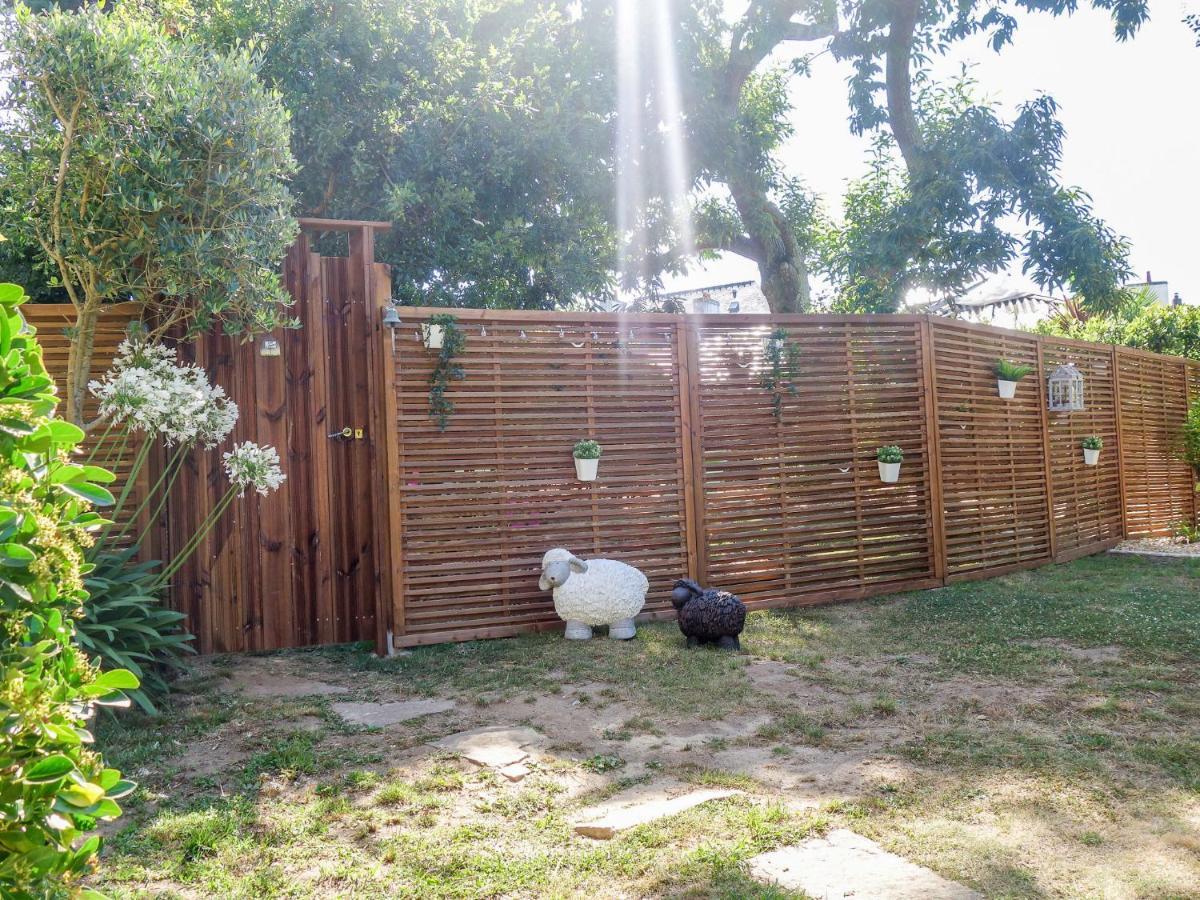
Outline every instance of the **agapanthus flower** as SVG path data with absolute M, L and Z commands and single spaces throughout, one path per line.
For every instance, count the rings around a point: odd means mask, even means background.
M 237 420 L 238 408 L 226 396 L 223 389 L 210 383 L 204 370 L 196 366 L 178 363 L 174 351 L 168 347 L 147 343 L 142 337 L 132 337 L 122 342 L 112 368 L 102 380 L 89 383 L 90 392 L 100 401 L 101 418 L 147 434 L 161 435 L 167 444 L 201 445 L 211 448 L 228 436 Z
M 242 496 L 249 489 L 253 489 L 263 496 L 277 490 L 286 478 L 281 468 L 278 453 L 273 446 L 260 446 L 250 441 L 235 445 L 232 450 L 224 454 L 224 464 L 227 475 L 231 483 Z

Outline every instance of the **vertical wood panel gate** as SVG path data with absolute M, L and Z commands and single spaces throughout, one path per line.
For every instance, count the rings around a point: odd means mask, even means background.
M 175 579 L 173 604 L 186 612 L 202 653 L 370 641 L 379 649 L 561 627 L 548 594 L 536 588 L 543 551 L 561 545 L 584 557 L 611 554 L 644 569 L 651 581 L 647 618 L 670 616 L 669 591 L 674 578 L 688 576 L 735 591 L 755 607 L 799 606 L 945 584 L 1097 553 L 1126 536 L 1167 535 L 1178 521 L 1200 517 L 1193 475 L 1177 457 L 1177 438 L 1190 396 L 1200 399 L 1200 362 L 921 316 L 686 316 L 454 310 L 467 344 L 458 362 L 466 375 L 447 391 L 454 408 L 445 431 L 429 415 L 429 381 L 436 355 L 422 346 L 421 324 L 439 310 L 399 308 L 400 328 L 383 327 L 391 287 L 387 267 L 373 262 L 374 233 L 386 223 L 302 220 L 303 234 L 283 264 L 299 327 L 244 342 L 218 335 L 180 346 L 183 356 L 205 366 L 242 409 L 234 438 L 276 445 L 288 477 L 278 494 L 240 499 Z M 219 452 L 191 459 L 160 525 L 165 546 L 180 546 L 226 489 Z M 55 375 L 63 375 L 69 306 L 28 306 Z M 1045 375 L 1068 362 L 1084 375 L 1085 410 L 1066 414 L 1046 409 Z M 800 352 L 794 370 L 782 372 L 779 413 L 767 388 L 767 339 L 780 330 Z M 570 448 L 586 436 L 604 444 L 599 481 L 576 481 Z M 999 398 L 991 366 L 999 356 L 1034 367 L 1012 401 Z M 96 369 L 105 364 L 133 310 L 119 305 L 105 314 Z M 906 453 L 899 483 L 882 484 L 875 466 L 875 448 L 898 443 Z M 312 240 L 326 231 L 346 234 L 347 256 L 320 256 Z M 1084 466 L 1079 442 L 1089 434 L 1104 440 L 1099 466 Z
M 374 230 L 387 224 L 302 220 L 303 233 L 284 261 L 283 274 L 300 328 L 280 330 L 245 343 L 217 334 L 180 347 L 182 355 L 205 367 L 239 406 L 241 414 L 232 440 L 273 444 L 279 451 L 287 479 L 278 492 L 262 499 L 252 495 L 236 502 L 175 580 L 175 605 L 187 613 L 202 652 L 238 651 L 371 640 L 386 648 L 386 616 L 379 616 L 379 598 L 391 593 L 386 446 L 389 430 L 384 424 L 387 385 L 379 378 L 384 351 L 378 309 L 388 301 L 386 267 L 373 263 Z M 226 489 L 219 453 L 195 454 L 174 493 L 167 521 L 172 546 L 179 546 Z M 312 239 L 324 232 L 346 233 L 349 255 L 322 257 L 311 249 Z

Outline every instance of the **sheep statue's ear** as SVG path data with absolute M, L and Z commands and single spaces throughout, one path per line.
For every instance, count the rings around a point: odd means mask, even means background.
M 539 589 L 542 591 L 547 591 L 551 590 L 551 586 L 544 572 L 539 576 Z
M 585 573 L 588 569 L 588 563 L 573 556 L 571 556 L 569 562 L 571 570 L 577 573 Z

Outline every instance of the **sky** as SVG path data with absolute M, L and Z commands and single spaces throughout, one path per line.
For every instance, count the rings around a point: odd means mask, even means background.
M 1042 92 L 1055 98 L 1066 133 L 1060 176 L 1065 183 L 1081 187 L 1092 196 L 1096 212 L 1131 243 L 1130 261 L 1139 281 L 1150 271 L 1188 302 L 1200 305 L 1200 48 L 1182 19 L 1189 12 L 1200 12 L 1200 0 L 1150 0 L 1151 19 L 1131 42 L 1117 43 L 1108 16 L 1087 6 L 1071 17 L 1024 14 L 1013 44 L 997 55 L 980 39 L 967 41 L 936 63 L 939 76 L 952 76 L 968 63 L 984 94 L 1000 103 L 1004 113 Z M 794 80 L 791 92 L 796 133 L 780 154 L 786 170 L 803 178 L 838 213 L 846 181 L 864 172 L 869 141 L 848 131 L 845 81 L 850 68 L 825 55 L 815 63 L 812 78 Z M 758 278 L 754 263 L 729 255 L 667 281 L 668 291 Z M 729 3 L 732 14 L 745 4 Z

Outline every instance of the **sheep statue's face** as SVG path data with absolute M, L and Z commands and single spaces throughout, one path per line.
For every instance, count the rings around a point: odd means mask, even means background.
M 563 585 L 569 578 L 572 573 L 585 573 L 588 569 L 588 564 L 564 550 L 551 550 L 546 553 L 543 559 L 539 587 L 543 591 L 552 590 Z

